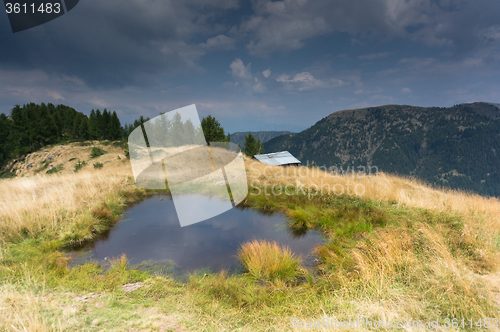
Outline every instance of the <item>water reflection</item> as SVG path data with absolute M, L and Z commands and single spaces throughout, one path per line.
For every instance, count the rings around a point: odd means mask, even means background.
M 301 255 L 306 265 L 312 266 L 314 260 L 311 254 L 312 250 L 323 239 L 319 233 L 305 230 L 292 230 L 286 226 L 286 218 L 282 213 L 264 214 L 252 209 L 232 209 L 208 220 L 184 227 L 180 227 L 172 199 L 168 196 L 153 196 L 127 210 L 122 219 L 113 229 L 96 241 L 78 249 L 74 253 L 78 253 L 73 261 L 73 265 L 82 263 L 91 259 L 106 262 L 105 258 L 115 258 L 125 253 L 132 265 L 141 265 L 154 270 L 155 266 L 163 272 L 183 273 L 200 269 L 207 269 L 214 272 L 223 269 L 234 270 L 240 267 L 236 253 L 242 243 L 253 240 L 273 240 L 290 247 L 294 253 Z M 216 198 L 200 196 L 195 199 L 202 205 L 216 207 L 221 202 Z M 189 206 L 194 212 L 198 206 Z M 193 202 L 192 196 L 185 200 Z

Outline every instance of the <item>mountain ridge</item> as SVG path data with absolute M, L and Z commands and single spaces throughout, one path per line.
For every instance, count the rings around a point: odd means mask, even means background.
M 418 177 L 432 184 L 456 189 L 471 190 L 485 195 L 500 196 L 500 107 L 495 104 L 483 102 L 461 104 L 450 107 L 420 107 L 408 105 L 388 105 L 335 112 L 320 120 L 308 129 L 295 134 L 278 136 L 264 143 L 266 152 L 289 151 L 305 164 L 345 167 L 352 164 L 378 167 L 380 171 L 402 175 Z

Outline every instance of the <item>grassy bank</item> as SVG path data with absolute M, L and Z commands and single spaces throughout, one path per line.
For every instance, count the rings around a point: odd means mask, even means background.
M 94 263 L 68 270 L 68 258 L 58 250 L 63 246 L 90 240 L 113 225 L 125 207 L 148 194 L 134 186 L 127 162 L 120 162 L 100 169 L 85 169 L 73 174 L 59 174 L 0 180 L 0 316 L 0 330 L 12 331 L 97 330 L 133 331 L 162 330 L 167 331 L 220 330 L 290 330 L 290 320 L 355 319 L 403 321 L 454 318 L 474 319 L 500 317 L 500 275 L 498 271 L 500 240 L 500 201 L 451 191 L 436 191 L 418 182 L 386 175 L 363 177 L 328 176 L 319 170 L 302 168 L 302 174 L 248 161 L 249 195 L 244 203 L 245 207 L 286 213 L 289 218 L 291 229 L 298 234 L 314 229 L 324 233 L 326 243 L 316 249 L 319 264 L 315 270 L 306 270 L 285 248 L 263 243 L 243 244 L 241 254 L 249 272 L 240 276 L 230 276 L 224 273 L 209 275 L 193 275 L 187 284 L 179 284 L 167 276 L 159 276 L 130 268 L 125 257 L 117 258 L 106 272 Z M 340 194 L 340 186 L 355 188 L 360 191 Z

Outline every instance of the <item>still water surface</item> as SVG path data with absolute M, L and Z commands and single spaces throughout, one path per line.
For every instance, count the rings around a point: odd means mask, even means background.
M 126 255 L 132 266 L 141 265 L 149 269 L 160 266 L 165 268 L 164 272 L 179 274 L 201 270 L 216 272 L 221 270 L 240 271 L 241 267 L 237 257 L 237 252 L 242 243 L 256 239 L 276 241 L 289 247 L 293 252 L 302 257 L 306 266 L 313 266 L 314 258 L 311 253 L 316 245 L 322 241 L 322 237 L 319 233 L 310 231 L 304 234 L 294 234 L 286 225 L 286 217 L 281 213 L 267 214 L 251 209 L 235 208 L 208 220 L 184 227 L 180 227 L 171 196 L 162 195 L 151 197 L 135 205 L 127 210 L 119 223 L 110 231 L 99 239 L 71 253 L 73 266 L 81 264 L 89 260 L 96 260 L 105 265 L 107 260 L 118 257 L 122 254 Z M 196 198 L 203 206 L 221 204 L 217 198 L 201 196 Z

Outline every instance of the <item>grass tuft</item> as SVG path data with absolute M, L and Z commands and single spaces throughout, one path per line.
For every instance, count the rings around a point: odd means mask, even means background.
M 301 259 L 294 255 L 288 247 L 279 245 L 275 242 L 261 241 L 254 240 L 243 244 L 239 250 L 238 255 L 245 269 L 249 275 L 256 279 L 272 282 L 276 280 L 289 281 L 294 281 L 301 275 L 300 266 Z

